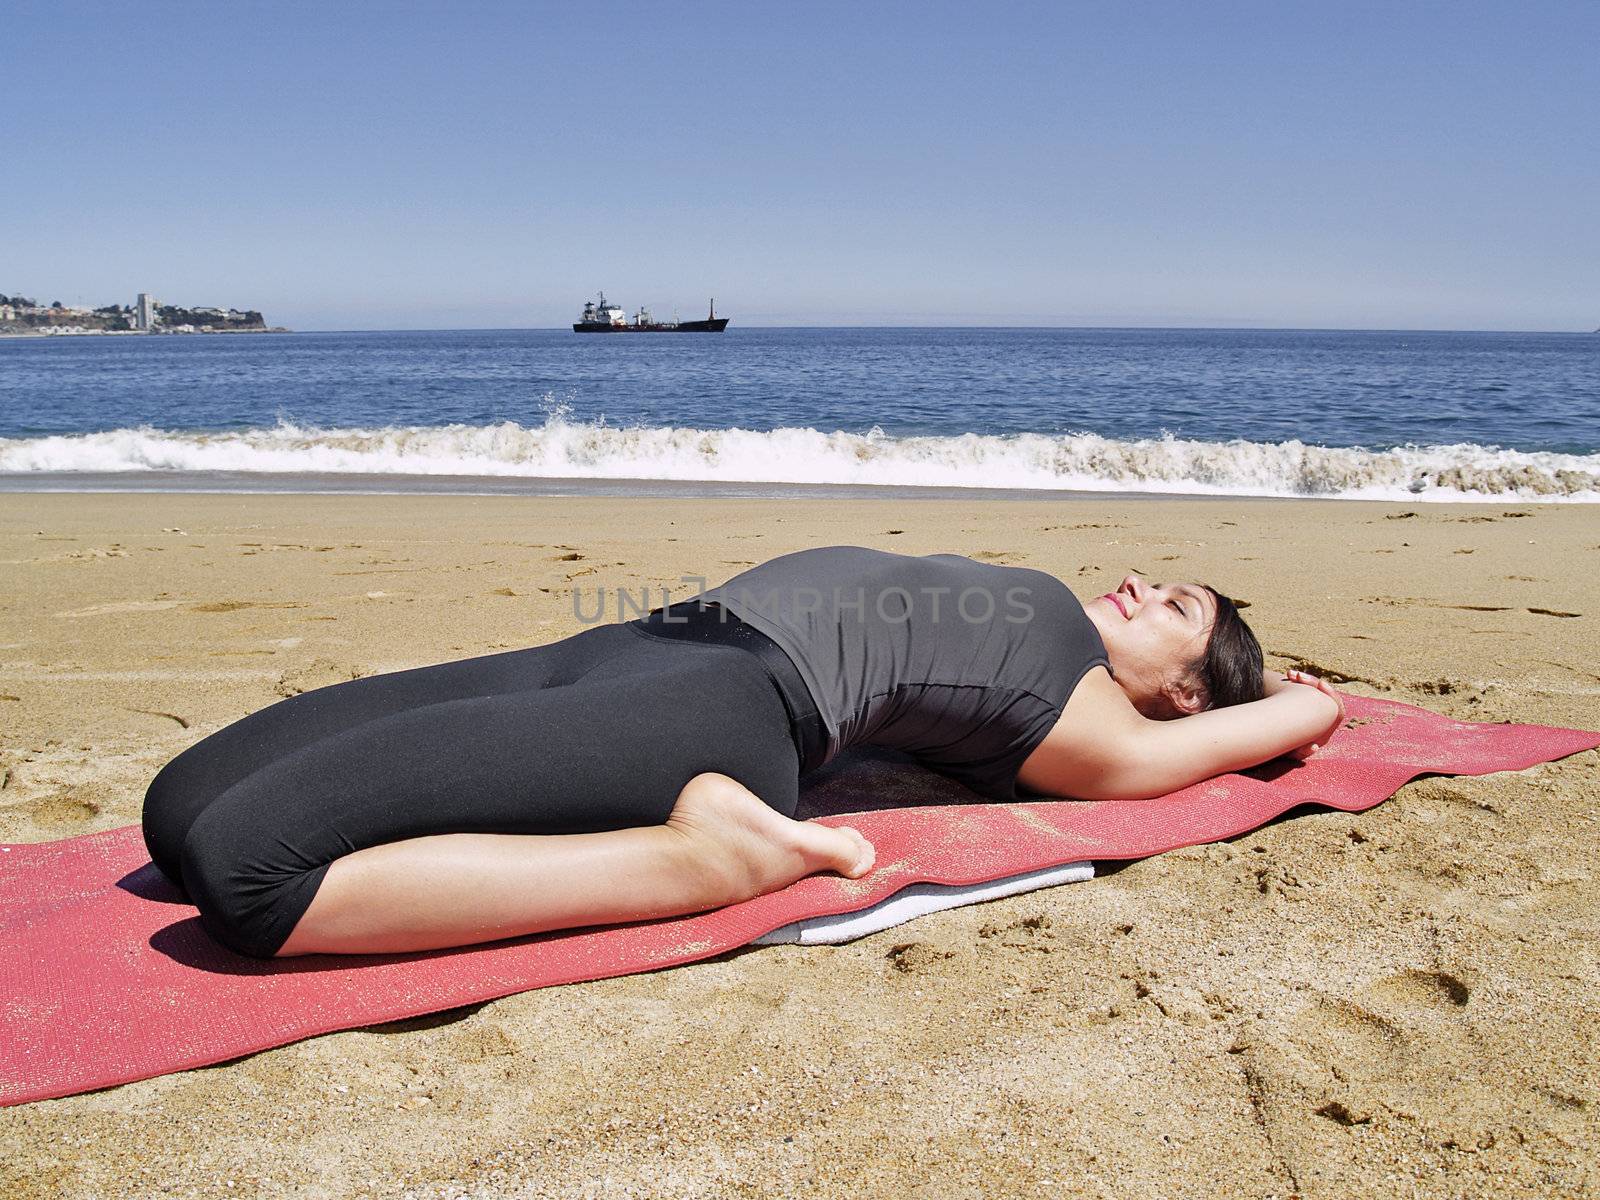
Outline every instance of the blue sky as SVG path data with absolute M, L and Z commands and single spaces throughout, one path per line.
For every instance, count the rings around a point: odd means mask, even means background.
M 699 316 L 708 295 L 740 325 L 1232 325 L 1352 328 L 1591 329 L 1600 324 L 1600 4 L 1079 4 L 877 3 L 615 5 L 460 3 L 63 4 L 18 0 L 0 21 L 0 69 L 9 103 L 0 128 L 0 167 L 8 208 L 0 250 L 0 290 L 71 302 L 130 301 L 139 289 L 173 302 L 259 307 L 272 321 L 304 329 L 560 326 L 601 286 L 614 301 Z

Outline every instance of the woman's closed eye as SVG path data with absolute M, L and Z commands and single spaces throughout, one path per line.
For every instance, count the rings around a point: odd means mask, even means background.
M 1186 619 L 1189 617 L 1189 613 L 1178 598 L 1169 597 L 1167 603 L 1171 605 Z M 1158 590 L 1165 585 L 1159 584 L 1152 585 Z
M 1198 625 L 1204 621 L 1204 608 L 1200 599 L 1193 589 L 1185 587 L 1179 591 L 1177 595 L 1168 599 L 1186 620 Z

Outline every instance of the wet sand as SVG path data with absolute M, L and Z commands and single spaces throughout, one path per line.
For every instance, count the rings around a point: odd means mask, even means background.
M 0 1112 L 0 1193 L 18 1197 L 241 1195 L 348 1196 L 1600 1196 L 1600 1058 L 1596 1028 L 1600 755 L 1590 752 L 1518 773 L 1418 780 L 1369 813 L 1300 812 L 1230 842 L 1102 867 L 1094 880 L 931 916 L 841 947 L 758 947 L 668 971 L 535 991 L 433 1016 L 318 1037 L 230 1063 Z M 164 762 L 206 734 L 286 695 L 353 677 L 540 643 L 580 630 L 602 589 L 678 599 L 766 558 L 814 544 L 851 543 L 916 554 L 951 552 L 1054 572 L 1084 599 L 1112 588 L 1126 571 L 1205 580 L 1242 599 L 1273 665 L 1321 672 L 1350 692 L 1415 703 L 1458 718 L 1600 728 L 1600 529 L 1592 506 L 1192 500 L 756 498 L 146 494 L 0 494 L 0 842 L 36 842 L 137 823 L 145 785 Z

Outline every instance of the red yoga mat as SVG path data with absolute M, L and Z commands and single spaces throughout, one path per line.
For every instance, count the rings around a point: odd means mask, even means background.
M 802 811 L 831 813 L 815 819 L 856 826 L 876 845 L 878 867 L 862 880 L 813 875 L 773 894 L 711 912 L 650 922 L 545 933 L 472 947 L 397 955 L 322 955 L 268 961 L 233 954 L 203 932 L 195 912 L 149 862 L 137 825 L 41 844 L 0 845 L 0 1106 L 59 1097 L 214 1063 L 315 1035 L 431 1013 L 541 987 L 664 968 L 725 953 L 792 921 L 865 909 L 913 883 L 973 884 L 1075 861 L 1137 858 L 1246 833 L 1301 803 L 1358 811 L 1376 805 L 1418 774 L 1479 774 L 1523 768 L 1600 746 L 1600 733 L 1540 726 L 1457 722 L 1402 703 L 1346 696 L 1348 728 L 1307 764 L 1281 761 L 1207 781 L 1161 798 L 1134 802 L 932 803 L 927 798 L 973 795 L 925 771 L 869 761 L 809 776 Z

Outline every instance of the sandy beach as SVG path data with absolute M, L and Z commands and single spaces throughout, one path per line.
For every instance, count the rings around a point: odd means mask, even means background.
M 1600 754 L 1591 752 L 1517 773 L 1418 780 L 1369 813 L 1299 812 L 1236 840 L 1103 867 L 1095 880 L 943 913 L 839 947 L 765 946 L 666 971 L 529 992 L 433 1016 L 319 1037 L 205 1069 L 0 1111 L 0 1191 L 9 1197 L 204 1196 L 1027 1196 L 1526 1197 L 1600 1195 L 1600 1038 L 1595 1027 L 1600 921 L 1593 876 L 1600 833 Z M 166 761 L 208 733 L 283 697 L 345 679 L 550 641 L 580 630 L 572 590 L 689 595 L 688 575 L 716 583 L 759 561 L 807 546 L 847 542 L 914 554 L 950 552 L 1053 572 L 1086 600 L 1129 572 L 1206 581 L 1243 600 L 1272 667 L 1316 671 L 1351 693 L 1404 701 L 1458 718 L 1600 728 L 1600 531 L 1593 506 L 1249 500 L 932 500 L 184 494 L 0 494 L 0 842 L 39 842 L 138 823 L 145 785 Z

